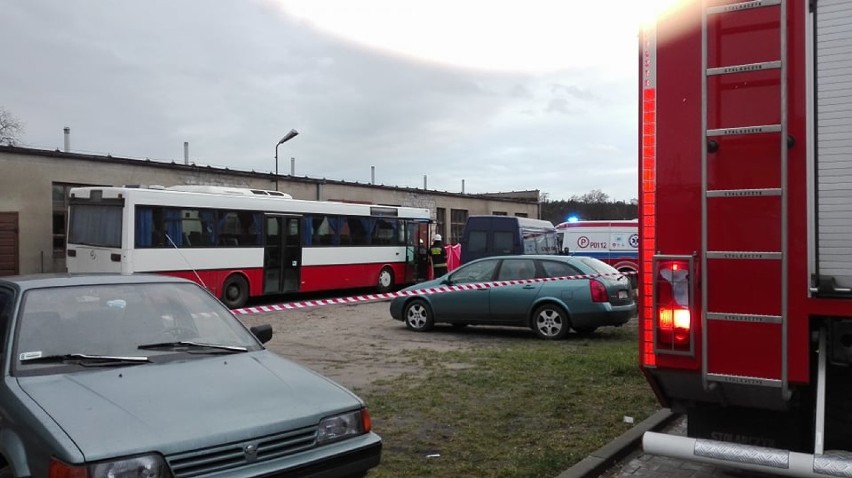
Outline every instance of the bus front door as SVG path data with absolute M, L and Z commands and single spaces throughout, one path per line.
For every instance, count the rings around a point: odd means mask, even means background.
M 298 292 L 300 287 L 301 247 L 301 218 L 297 216 L 266 215 L 266 241 L 264 251 L 264 293 L 285 293 Z
M 429 223 L 420 221 L 406 221 L 405 225 L 406 229 L 406 272 L 405 283 L 410 284 L 428 280 L 429 258 L 428 249 Z

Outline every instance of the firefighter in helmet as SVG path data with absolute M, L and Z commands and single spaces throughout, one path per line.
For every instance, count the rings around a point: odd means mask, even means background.
M 442 240 L 442 236 L 440 234 L 436 234 L 429 251 L 432 263 L 433 271 L 433 277 L 437 278 L 447 273 L 447 257 Z

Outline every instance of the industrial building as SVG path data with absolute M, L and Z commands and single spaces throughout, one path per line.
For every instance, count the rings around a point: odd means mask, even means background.
M 169 162 L 6 146 L 0 146 L 0 231 L 0 275 L 65 271 L 65 250 L 66 218 L 70 188 L 81 186 L 148 185 L 210 185 L 272 190 L 278 189 L 291 195 L 294 199 L 362 202 L 375 204 L 429 208 L 435 223 L 435 232 L 440 233 L 448 244 L 457 243 L 468 215 L 493 214 L 539 218 L 539 190 L 482 194 L 470 194 L 365 183 L 238 170 L 200 165 L 187 162 Z

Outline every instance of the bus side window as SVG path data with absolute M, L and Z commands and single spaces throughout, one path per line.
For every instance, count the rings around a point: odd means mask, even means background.
M 369 243 L 369 239 L 367 235 L 366 225 L 366 221 L 359 217 L 350 217 L 346 219 L 351 236 L 351 241 L 353 245 L 365 245 Z

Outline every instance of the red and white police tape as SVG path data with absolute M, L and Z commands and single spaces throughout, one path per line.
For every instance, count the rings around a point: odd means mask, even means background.
M 398 297 L 406 296 L 427 295 L 454 291 L 482 289 L 531 283 L 567 280 L 592 279 L 600 277 L 613 276 L 625 276 L 638 274 L 637 272 L 625 271 L 626 272 L 577 275 L 559 277 L 537 278 L 532 279 L 486 282 L 444 286 L 406 291 L 360 295 L 356 296 L 327 299 L 312 300 L 272 305 L 263 305 L 230 310 L 236 315 L 242 315 L 307 308 L 330 305 L 351 304 L 392 299 Z

